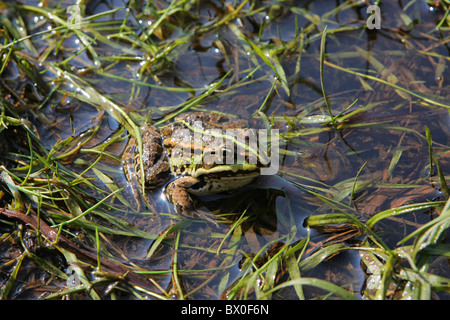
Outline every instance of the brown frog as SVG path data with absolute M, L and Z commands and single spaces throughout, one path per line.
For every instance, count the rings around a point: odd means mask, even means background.
M 255 145 L 248 141 L 254 141 L 254 132 L 247 128 L 247 122 L 219 114 L 199 112 L 185 114 L 177 117 L 174 122 L 159 129 L 151 124 L 146 124 L 140 127 L 140 131 L 142 139 L 142 156 L 140 156 L 137 140 L 134 136 L 129 141 L 123 155 L 124 169 L 127 178 L 132 185 L 142 187 L 143 178 L 145 187 L 150 189 L 165 185 L 165 192 L 170 202 L 174 205 L 176 212 L 184 216 L 192 218 L 196 217 L 216 222 L 214 217 L 210 213 L 197 209 L 191 195 L 203 195 L 228 192 L 239 189 L 247 185 L 260 175 L 260 169 L 261 165 Z

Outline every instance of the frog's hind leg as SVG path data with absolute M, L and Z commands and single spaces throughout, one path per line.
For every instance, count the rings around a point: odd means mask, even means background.
M 197 218 L 211 222 L 218 226 L 216 217 L 212 213 L 199 209 L 195 208 L 195 200 L 191 196 L 187 190 L 190 187 L 198 183 L 200 181 L 193 177 L 188 176 L 177 179 L 169 184 L 166 188 L 166 194 L 169 200 L 174 206 L 177 213 L 188 218 Z

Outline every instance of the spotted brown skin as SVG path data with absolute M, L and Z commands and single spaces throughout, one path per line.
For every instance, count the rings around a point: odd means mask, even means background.
M 174 206 L 177 213 L 190 218 L 200 218 L 212 221 L 216 221 L 210 214 L 195 207 L 195 199 L 190 195 L 200 195 L 227 192 L 241 188 L 253 181 L 260 173 L 259 165 L 228 163 L 227 155 L 237 150 L 229 150 L 229 145 L 225 144 L 217 146 L 217 140 L 211 132 L 225 136 L 224 141 L 229 138 L 225 135 L 227 129 L 239 129 L 240 134 L 246 135 L 247 131 L 243 130 L 247 125 L 246 121 L 233 119 L 222 115 L 199 112 L 195 112 L 176 117 L 174 122 L 160 129 L 150 124 L 146 124 L 140 127 L 140 132 L 142 139 L 142 159 L 139 155 L 139 150 L 136 137 L 130 138 L 123 155 L 124 168 L 125 174 L 130 183 L 138 186 L 142 186 L 141 158 L 143 166 L 145 187 L 150 189 L 166 185 L 165 190 L 168 199 Z M 186 162 L 180 154 L 180 150 L 187 150 L 190 155 L 197 154 L 200 158 L 194 163 Z M 248 159 L 248 154 L 243 154 L 244 159 Z M 241 153 L 249 152 L 241 149 Z

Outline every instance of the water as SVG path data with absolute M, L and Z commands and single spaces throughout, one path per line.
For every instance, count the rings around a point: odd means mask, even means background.
M 155 240 L 106 235 L 109 251 L 144 268 L 164 271 L 158 279 L 163 287 L 170 291 L 172 263 L 176 258 L 185 293 L 195 299 L 215 299 L 221 297 L 227 287 L 243 276 L 239 261 L 276 247 L 277 243 L 293 244 L 308 235 L 303 223 L 307 216 L 334 211 L 331 207 L 304 190 L 315 190 L 349 205 L 351 213 L 364 220 L 383 210 L 400 205 L 406 201 L 419 202 L 434 199 L 438 185 L 430 183 L 426 174 L 429 163 L 428 145 L 424 137 L 426 125 L 430 130 L 445 173 L 449 170 L 449 113 L 443 105 L 449 105 L 448 44 L 448 31 L 434 30 L 445 12 L 422 1 L 409 2 L 406 6 L 397 1 L 383 2 L 380 8 L 382 14 L 381 29 L 366 29 L 366 4 L 352 1 L 326 1 L 291 1 L 276 5 L 265 2 L 261 6 L 246 4 L 243 8 L 248 14 L 226 22 L 232 2 L 206 1 L 198 5 L 192 2 L 191 15 L 184 11 L 171 15 L 162 25 L 154 11 L 168 8 L 164 2 L 157 2 L 158 8 L 143 3 L 130 10 L 120 9 L 101 17 L 83 35 L 64 36 L 58 31 L 60 39 L 47 33 L 31 39 L 21 52 L 27 59 L 36 62 L 43 79 L 58 89 L 47 101 L 43 92 L 29 93 L 27 101 L 34 107 L 21 107 L 20 114 L 33 122 L 46 149 L 70 137 L 85 143 L 65 164 L 72 172 L 83 173 L 98 189 L 109 190 L 103 180 L 92 170 L 84 171 L 99 158 L 92 150 L 104 150 L 112 157 L 102 157 L 95 166 L 119 186 L 125 186 L 126 199 L 132 199 L 119 159 L 127 141 L 126 132 L 111 112 L 94 103 L 95 97 L 81 98 L 72 81 L 62 79 L 60 72 L 50 66 L 65 61 L 63 67 L 81 79 L 76 85 L 92 88 L 121 107 L 136 124 L 160 120 L 183 107 L 194 97 L 198 97 L 232 70 L 219 89 L 196 105 L 196 109 L 224 112 L 249 121 L 249 127 L 264 128 L 264 121 L 254 114 L 260 109 L 281 132 L 286 141 L 281 157 L 281 166 L 277 176 L 263 177 L 243 192 L 201 202 L 209 209 L 244 217 L 248 220 L 235 230 L 223 223 L 215 230 L 202 223 L 188 224 L 179 238 L 170 237 L 151 259 L 145 258 Z M 323 264 L 309 274 L 358 290 L 363 286 L 358 254 L 350 252 Z M 126 212 L 119 200 L 109 213 L 146 231 L 152 229 L 152 210 L 166 214 L 160 232 L 180 219 L 168 219 L 171 208 L 158 192 L 150 192 L 152 207 L 138 212 Z M 349 111 L 365 110 L 333 128 L 307 119 L 327 119 L 328 113 L 320 83 L 320 35 L 326 25 L 328 30 L 323 84 L 333 114 L 337 115 L 356 101 Z M 24 19 L 30 34 L 56 27 L 42 12 L 25 11 Z M 122 1 L 87 1 L 84 15 L 90 16 L 124 6 Z M 360 180 L 374 179 L 378 183 L 341 198 L 339 192 L 352 183 L 362 167 Z M 17 68 L 11 63 L 2 76 L 10 85 L 17 76 Z M 246 39 L 259 44 L 273 63 L 268 65 Z M 417 223 L 429 221 L 428 215 L 418 213 L 412 220 Z M 27 81 L 12 88 L 18 92 L 34 85 Z M 312 231 L 312 242 L 318 243 L 327 237 Z M 21 25 L 10 9 L 5 9 L 13 24 Z M 394 245 L 406 232 L 400 232 L 387 242 Z M 219 24 L 205 32 L 194 32 L 214 23 Z M 288 85 L 279 84 L 272 90 L 275 79 L 286 80 Z M 99 201 L 105 196 L 86 188 Z M 72 150 L 76 145 L 69 143 L 61 152 Z M 424 187 L 418 192 L 411 191 L 411 185 Z M 39 1 L 23 1 L 39 8 Z M 61 9 L 71 5 L 71 1 L 62 1 Z M 387 234 L 398 226 L 385 226 Z M 48 7 L 54 7 L 57 2 L 48 1 Z M 294 298 L 296 293 L 287 293 L 288 298 Z

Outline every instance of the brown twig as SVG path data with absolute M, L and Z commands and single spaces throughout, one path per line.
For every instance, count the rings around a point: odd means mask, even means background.
M 1 208 L 0 211 L 0 216 L 4 216 L 8 218 L 19 220 L 37 231 L 38 225 L 42 235 L 51 243 L 57 244 L 63 248 L 82 257 L 87 260 L 96 263 L 98 258 L 96 254 L 80 248 L 75 245 L 74 243 L 64 236 L 60 235 L 44 221 L 41 218 L 39 222 L 37 217 L 32 211 L 29 215 L 16 211 L 5 208 Z M 160 292 L 165 295 L 167 294 L 158 289 L 159 286 L 152 283 L 153 279 L 150 281 L 146 278 L 134 272 L 125 266 L 119 263 L 106 258 L 100 258 L 101 268 L 105 271 L 115 276 L 119 279 L 126 281 L 131 285 L 136 286 L 151 292 Z

